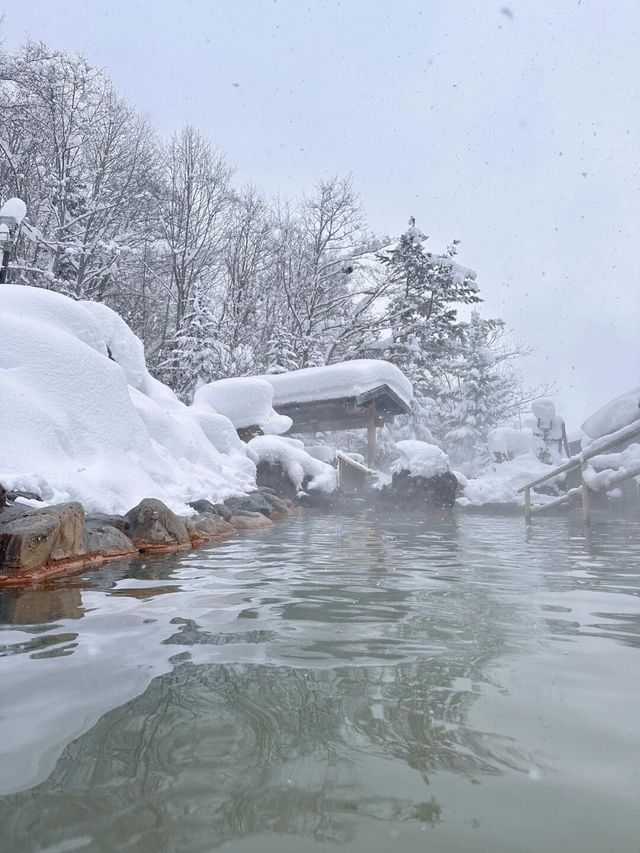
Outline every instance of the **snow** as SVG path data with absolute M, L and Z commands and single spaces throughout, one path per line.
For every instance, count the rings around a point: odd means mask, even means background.
M 525 454 L 532 450 L 532 436 L 531 431 L 523 431 L 508 427 L 500 427 L 490 430 L 487 436 L 487 441 L 490 452 L 495 455 L 499 454 L 505 460 L 512 459 Z
M 277 436 L 258 436 L 248 441 L 248 446 L 257 456 L 259 461 L 272 464 L 279 463 L 287 474 L 297 490 L 302 490 L 304 479 L 309 478 L 308 482 L 304 483 L 305 488 L 324 492 L 334 491 L 336 487 L 336 471 L 332 466 L 313 457 L 304 450 L 303 442 L 294 439 Z
M 555 405 L 552 400 L 545 398 L 541 398 L 532 402 L 532 412 L 537 420 L 533 428 L 533 434 L 541 438 L 545 441 L 560 441 L 563 435 L 564 421 L 560 416 L 556 415 Z
M 330 464 L 334 462 L 336 458 L 337 450 L 334 446 L 328 445 L 305 445 L 305 449 L 308 454 L 317 459 L 328 464 Z
M 26 204 L 22 199 L 13 197 L 7 200 L 0 210 L 0 217 L 5 217 L 14 219 L 17 225 L 20 225 L 26 214 Z
M 279 434 L 287 432 L 293 423 L 289 417 L 278 415 L 273 408 L 273 388 L 265 379 L 252 377 L 237 378 L 224 379 L 203 385 L 196 390 L 194 397 L 194 408 L 207 408 L 212 409 L 228 418 L 237 429 L 259 425 L 266 434 Z
M 614 432 L 630 424 L 640 418 L 640 388 L 636 388 L 619 396 L 602 407 L 587 419 L 582 425 L 582 430 L 592 439 L 596 439 Z
M 355 396 L 368 392 L 385 383 L 409 406 L 413 397 L 412 385 L 399 368 L 387 361 L 374 359 L 361 359 L 320 367 L 308 368 L 272 375 L 260 376 L 273 387 L 273 402 L 276 408 L 280 405 Z
M 543 464 L 533 452 L 529 452 L 504 463 L 489 465 L 474 478 L 467 478 L 457 473 L 456 474 L 462 486 L 462 493 L 456 502 L 461 506 L 480 506 L 486 504 L 524 504 L 524 494 L 518 494 L 518 489 L 528 482 L 550 472 L 553 466 Z M 550 496 L 536 495 L 536 502 L 544 502 L 552 499 Z M 552 479 L 544 484 L 551 487 L 556 480 Z
M 450 470 L 448 457 L 437 445 L 415 440 L 402 440 L 395 443 L 395 447 L 401 456 L 394 462 L 391 469 L 393 474 L 403 471 L 408 471 L 411 476 L 429 478 L 445 473 Z
M 606 489 L 627 475 L 640 474 L 640 444 L 632 443 L 621 452 L 604 454 L 590 458 L 590 466 L 584 472 L 584 480 L 590 488 L 596 491 Z M 605 470 L 595 470 L 601 468 Z
M 189 513 L 188 502 L 201 497 L 215 502 L 255 488 L 255 466 L 229 420 L 205 406 L 187 408 L 170 390 L 147 373 L 142 344 L 119 316 L 102 304 L 76 302 L 63 295 L 44 289 L 10 285 L 0 288 L 0 414 L 0 481 L 5 487 L 26 489 L 40 494 L 47 504 L 74 499 L 82 502 L 88 510 L 122 514 L 145 497 L 158 497 L 176 512 Z

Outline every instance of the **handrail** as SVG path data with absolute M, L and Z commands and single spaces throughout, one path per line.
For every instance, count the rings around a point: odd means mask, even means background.
M 341 451 L 336 451 L 336 459 L 341 460 L 347 464 L 369 475 L 375 474 L 375 471 L 361 463 L 355 460 Z
M 590 459 L 607 451 L 630 438 L 640 434 L 640 419 L 608 436 L 602 437 L 610 440 L 600 443 L 600 439 L 596 440 L 585 450 L 571 458 L 561 465 L 544 475 L 524 485 L 518 489 L 518 494 L 560 474 L 581 466 Z
M 590 518 L 591 491 L 585 479 L 585 471 L 588 467 L 588 461 L 592 458 L 600 455 L 626 441 L 640 434 L 640 419 L 611 434 L 593 442 L 587 449 L 551 471 L 519 488 L 518 493 L 524 492 L 524 503 L 525 519 L 530 520 L 531 516 L 546 509 L 569 501 L 571 497 L 579 493 L 582 495 L 582 511 L 584 524 L 589 524 Z M 535 486 L 563 473 L 578 467 L 582 468 L 581 485 L 570 490 L 564 495 L 550 502 L 535 506 L 531 506 L 531 489 Z M 640 474 L 640 465 L 629 471 L 623 471 L 617 476 L 612 476 L 609 481 L 608 487 Z

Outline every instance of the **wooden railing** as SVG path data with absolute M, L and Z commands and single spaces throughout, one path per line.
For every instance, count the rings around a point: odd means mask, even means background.
M 358 462 L 340 451 L 336 453 L 338 480 L 338 486 L 343 489 L 358 489 L 365 485 L 368 479 L 376 473 L 373 470 L 363 464 Z
M 585 473 L 588 467 L 589 460 L 617 447 L 635 437 L 640 435 L 640 419 L 616 432 L 595 441 L 584 451 L 570 458 L 564 463 L 518 489 L 518 493 L 524 493 L 524 509 L 527 520 L 533 515 L 567 502 L 571 500 L 574 496 L 581 495 L 583 520 L 587 525 L 590 521 L 591 495 L 592 491 L 585 480 Z M 579 468 L 581 469 L 581 485 L 571 489 L 563 495 L 554 500 L 534 506 L 531 502 L 531 489 L 559 475 Z M 635 476 L 640 476 L 640 464 L 632 469 L 621 471 L 619 476 L 613 474 L 607 481 L 607 489 Z

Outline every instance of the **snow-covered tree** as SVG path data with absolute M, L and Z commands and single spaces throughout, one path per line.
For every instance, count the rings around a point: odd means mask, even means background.
M 276 374 L 286 372 L 297 369 L 298 365 L 298 358 L 295 347 L 295 339 L 293 335 L 284 325 L 274 327 L 267 349 L 265 369 L 269 374 Z
M 442 379 L 456 355 L 458 343 L 463 339 L 464 323 L 458 316 L 457 310 L 460 305 L 480 302 L 474 273 L 456 263 L 453 258 L 457 251 L 457 240 L 450 246 L 445 255 L 435 255 L 424 251 L 423 243 L 428 238 L 416 227 L 413 216 L 408 228 L 401 237 L 397 246 L 380 256 L 382 262 L 387 264 L 392 285 L 388 322 L 392 335 L 385 355 L 396 364 L 411 378 L 417 397 L 436 397 L 443 392 Z
M 504 328 L 502 321 L 482 318 L 478 311 L 473 311 L 462 342 L 459 347 L 459 354 L 456 363 L 456 381 L 449 395 L 446 417 L 446 421 L 449 428 L 445 436 L 445 446 L 453 461 L 472 471 L 488 461 L 487 434 L 493 428 L 504 423 L 513 413 L 514 402 L 518 398 L 519 384 L 518 379 L 500 357 L 501 353 L 497 345 Z
M 216 339 L 216 322 L 208 296 L 199 280 L 193 283 L 189 306 L 174 337 L 170 352 L 162 367 L 167 378 L 180 397 L 185 401 L 190 402 L 197 387 L 227 375 L 225 369 L 226 353 Z
M 0 178 L 4 190 L 24 197 L 30 214 L 17 249 L 17 280 L 57 289 L 76 297 L 103 300 L 111 292 L 123 262 L 136 249 L 143 232 L 148 190 L 153 180 L 155 165 L 155 142 L 150 127 L 119 97 L 106 77 L 81 57 L 50 50 L 43 44 L 28 43 L 11 64 L 11 73 L 0 89 L 0 107 L 4 121 Z

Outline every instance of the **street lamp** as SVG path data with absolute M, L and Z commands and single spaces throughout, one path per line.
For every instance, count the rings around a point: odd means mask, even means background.
M 20 225 L 26 213 L 26 205 L 20 198 L 10 198 L 0 209 L 0 250 L 2 253 L 2 263 L 0 269 L 0 283 L 5 283 L 7 278 L 9 262 L 12 248 Z

